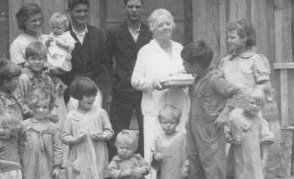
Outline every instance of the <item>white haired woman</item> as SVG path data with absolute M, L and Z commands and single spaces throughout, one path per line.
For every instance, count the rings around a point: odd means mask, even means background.
M 132 86 L 136 89 L 143 91 L 143 94 L 141 106 L 144 119 L 143 118 L 144 128 L 144 154 L 146 159 L 150 161 L 152 154 L 151 152 L 154 136 L 160 132 L 161 130 L 158 118 L 159 111 L 164 105 L 169 104 L 173 105 L 181 109 L 182 114 L 178 130 L 185 132 L 185 122 L 187 121 L 189 114 L 189 107 L 190 103 L 187 88 L 165 88 L 162 84 L 163 81 L 173 76 L 184 72 L 183 61 L 180 54 L 183 47 L 182 45 L 172 40 L 172 34 L 175 28 L 174 18 L 168 10 L 164 9 L 157 9 L 149 16 L 149 23 L 150 29 L 153 34 L 153 39 L 147 44 L 141 48 L 138 54 L 136 64 L 131 78 Z

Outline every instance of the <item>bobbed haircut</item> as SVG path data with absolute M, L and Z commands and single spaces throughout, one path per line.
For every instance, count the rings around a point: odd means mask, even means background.
M 55 13 L 50 17 L 49 24 L 51 26 L 55 25 L 57 23 L 63 23 L 67 29 L 69 26 L 69 20 L 65 14 L 63 13 L 57 12 Z
M 208 68 L 212 60 L 214 54 L 211 48 L 207 46 L 204 40 L 200 40 L 193 43 L 190 43 L 185 46 L 181 52 L 181 56 L 185 62 L 192 64 L 196 63 L 200 65 L 201 68 L 206 69 Z
M 78 100 L 82 100 L 83 98 L 83 96 L 87 96 L 96 95 L 98 91 L 98 88 L 94 81 L 92 80 L 88 77 L 77 77 L 71 84 L 69 88 L 69 92 L 72 97 Z
M 15 18 L 16 16 L 18 26 L 20 30 L 26 31 L 26 27 L 25 23 L 29 20 L 29 18 L 37 14 L 42 13 L 42 9 L 41 8 L 38 4 L 34 3 L 24 3 L 20 9 L 17 12 Z
M 80 4 L 84 4 L 88 6 L 89 8 L 90 5 L 89 0 L 68 0 L 68 9 L 71 10 L 76 7 L 76 6 Z
M 1 109 L 0 114 L 0 127 L 6 129 L 6 131 L 10 133 L 10 137 L 9 135 L 8 138 L 16 138 L 21 135 L 22 129 L 21 123 L 20 119 L 17 118 L 17 115 L 13 114 L 13 111 L 8 109 Z
M 129 0 L 123 0 L 124 5 L 127 5 L 128 1 L 131 1 Z M 142 5 L 143 5 L 144 1 L 142 0 L 140 0 Z
M 172 28 L 175 29 L 176 25 L 175 26 L 174 18 L 170 12 L 166 9 L 157 9 L 153 11 L 149 17 L 148 21 L 149 23 L 149 27 L 151 32 L 155 32 L 153 31 L 155 30 L 157 21 L 162 17 L 166 17 L 171 23 L 172 24 Z
M 116 137 L 115 145 L 116 147 L 120 144 L 125 144 L 132 147 L 135 150 L 133 151 L 137 150 L 138 144 L 138 135 L 135 131 L 131 130 L 127 130 L 125 129 L 121 131 L 120 131 Z
M 43 45 L 44 44 L 38 41 L 36 41 L 29 43 L 30 44 L 26 47 L 25 52 L 25 57 L 26 61 L 29 57 L 42 56 L 44 56 L 47 60 L 46 56 L 47 52 L 46 50 L 47 50 L 45 46 Z
M 13 63 L 9 60 L 5 58 L 0 58 L 0 86 L 2 86 L 4 81 L 8 82 L 12 80 L 13 78 L 18 77 L 21 75 L 21 68 L 17 65 Z
M 251 47 L 256 45 L 256 33 L 250 21 L 246 19 L 242 19 L 235 22 L 230 23 L 228 27 L 228 32 L 232 31 L 236 31 L 239 37 L 244 38 L 246 38 L 246 46 L 247 48 L 251 48 Z
M 42 87 L 38 87 L 33 89 L 29 92 L 28 97 L 26 102 L 31 109 L 35 109 L 35 107 L 43 101 L 49 101 L 49 110 L 51 111 L 54 107 L 55 101 L 55 97 L 53 93 L 53 92 L 49 86 L 44 86 Z
M 180 109 L 172 105 L 166 105 L 161 109 L 160 109 L 158 117 L 158 118 L 161 123 L 161 119 L 163 118 L 175 120 L 178 124 L 180 121 L 180 119 L 182 115 L 182 113 Z

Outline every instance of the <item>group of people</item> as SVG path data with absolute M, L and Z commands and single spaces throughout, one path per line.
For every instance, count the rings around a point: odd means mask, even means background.
M 268 122 L 264 119 L 262 110 L 272 99 L 273 90 L 270 83 L 270 65 L 265 56 L 254 52 L 253 48 L 256 44 L 255 32 L 250 22 L 243 19 L 229 24 L 227 34 L 229 54 L 220 60 L 219 69 L 211 69 L 210 65 L 214 55 L 212 49 L 202 40 L 184 46 L 172 40 L 172 35 L 176 25 L 172 15 L 167 9 L 155 9 L 148 19 L 149 25 L 142 23 L 143 0 L 122 0 L 126 14 L 126 20 L 118 25 L 107 29 L 105 37 L 101 30 L 87 23 L 90 5 L 88 0 L 68 0 L 69 19 L 64 13 L 54 13 L 50 19 L 51 33 L 47 35 L 42 34 L 43 17 L 41 7 L 34 3 L 25 3 L 16 14 L 18 25 L 23 32 L 12 42 L 10 49 L 10 59 L 0 59 L 0 178 L 7 179 L 49 179 L 58 178 L 61 169 L 65 166 L 67 179 L 129 178 L 192 179 L 198 178 L 217 179 L 259 179 L 263 178 L 269 147 L 275 140 L 269 128 Z M 163 82 L 183 74 L 191 74 L 195 79 L 192 86 L 184 86 L 166 87 Z M 112 81 L 110 110 L 105 110 L 105 103 L 108 99 L 109 92 L 105 90 L 105 79 L 101 79 L 101 73 L 107 73 Z M 129 129 L 132 117 L 137 119 L 138 131 Z M 68 146 L 67 161 L 63 164 L 64 145 Z M 227 155 L 226 146 L 229 142 L 230 148 Z

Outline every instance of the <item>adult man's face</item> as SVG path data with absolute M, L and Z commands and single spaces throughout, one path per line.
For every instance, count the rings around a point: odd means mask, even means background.
M 87 22 L 87 21 L 89 14 L 89 6 L 86 4 L 79 4 L 77 5 L 70 11 L 72 23 L 77 24 L 75 25 L 80 25 L 88 23 Z
M 125 6 L 125 9 L 127 17 L 130 21 L 137 21 L 141 20 L 142 12 L 143 12 L 142 1 L 140 0 L 129 0 Z

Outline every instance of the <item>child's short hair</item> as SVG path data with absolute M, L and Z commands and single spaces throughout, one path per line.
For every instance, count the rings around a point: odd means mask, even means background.
M 89 2 L 89 0 L 68 0 L 68 9 L 71 10 L 79 4 L 84 4 L 88 6 L 90 5 Z
M 49 22 L 50 26 L 52 26 L 57 23 L 63 23 L 67 29 L 69 26 L 69 20 L 65 14 L 58 12 L 54 13 L 51 17 Z
M 183 59 L 185 61 L 191 64 L 197 63 L 198 64 L 204 69 L 207 69 L 209 66 L 212 60 L 214 54 L 211 48 L 207 46 L 204 40 L 200 40 L 193 43 L 187 44 L 183 49 L 181 52 L 181 56 Z
M 246 43 L 246 47 L 249 48 L 255 45 L 256 45 L 256 34 L 254 29 L 250 21 L 245 19 L 242 19 L 235 22 L 229 24 L 228 28 L 228 32 L 237 30 L 236 31 L 239 36 L 239 37 L 243 38 L 247 38 Z
M 36 41 L 29 43 L 30 44 L 26 47 L 25 52 L 25 59 L 28 59 L 30 57 L 40 56 L 44 56 L 45 59 L 47 59 L 46 56 L 46 48 L 42 43 L 38 41 Z
M 12 110 L 6 109 L 1 109 L 0 112 L 0 127 L 5 129 L 6 132 L 10 132 L 12 134 L 7 138 L 13 138 L 17 137 L 21 134 L 22 128 L 20 119 L 17 118 L 17 115 L 14 114 Z
M 48 100 L 49 102 L 49 110 L 51 111 L 54 107 L 55 102 L 55 98 L 53 92 L 48 85 L 43 87 L 39 87 L 35 88 L 29 92 L 27 100 L 27 103 L 30 108 L 33 109 L 40 103 L 40 101 Z
M 130 146 L 135 150 L 137 149 L 138 145 L 138 134 L 136 132 L 132 130 L 128 130 L 124 129 L 125 130 L 120 131 L 116 137 L 115 146 L 117 147 L 118 144 L 125 144 Z
M 158 117 L 158 118 L 160 122 L 162 118 L 172 119 L 176 121 L 178 124 L 180 121 L 180 120 L 182 113 L 180 109 L 172 105 L 166 105 L 161 109 L 160 109 Z
M 82 100 L 83 96 L 87 96 L 96 95 L 98 91 L 98 88 L 94 81 L 92 80 L 88 77 L 77 77 L 71 84 L 69 88 L 69 92 L 72 97 L 78 100 Z
M 0 86 L 2 85 L 4 81 L 10 82 L 13 78 L 18 77 L 21 75 L 21 68 L 17 65 L 13 63 L 9 60 L 5 58 L 0 58 Z
M 262 107 L 265 105 L 266 101 L 266 95 L 264 91 L 265 90 L 260 87 L 256 87 L 254 88 L 250 91 L 250 97 L 252 98 L 258 103 L 262 105 Z

